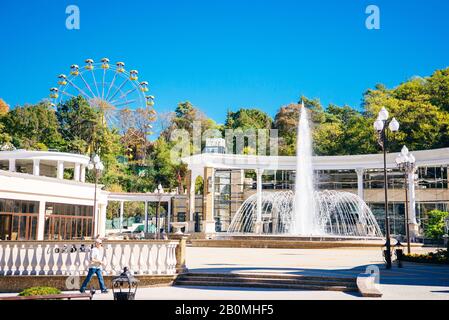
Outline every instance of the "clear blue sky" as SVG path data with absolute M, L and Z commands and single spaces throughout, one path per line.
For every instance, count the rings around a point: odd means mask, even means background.
M 22 1 L 2 0 L 0 4 L 0 37 L 1 43 L 0 96 L 12 106 L 27 103 L 35 103 L 48 96 L 48 89 L 56 84 L 56 75 L 68 72 L 68 67 L 74 63 L 82 65 L 86 58 L 97 60 L 106 56 L 113 61 L 124 60 L 128 67 L 138 69 L 141 77 L 149 81 L 153 93 L 156 97 L 156 109 L 163 111 L 173 110 L 179 101 L 189 100 L 218 122 L 223 122 L 227 109 L 235 110 L 242 107 L 257 107 L 273 115 L 281 106 L 298 100 L 301 95 L 320 98 L 323 103 L 347 104 L 359 109 L 363 92 L 378 83 L 394 86 L 415 75 L 429 76 L 435 69 L 449 67 L 449 0 L 406 1 L 402 0 L 268 1 L 233 0 L 145 1 L 141 0 L 113 1 L 56 0 Z M 379 5 L 381 12 L 381 30 L 366 30 L 365 25 L 365 8 L 370 4 Z M 81 12 L 81 30 L 67 30 L 65 26 L 65 7 L 70 4 L 78 5 Z

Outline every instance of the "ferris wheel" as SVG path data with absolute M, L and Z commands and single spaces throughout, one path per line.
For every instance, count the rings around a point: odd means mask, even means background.
M 132 110 L 145 109 L 155 116 L 156 113 L 154 109 L 154 96 L 149 95 L 149 86 L 148 81 L 139 81 L 139 72 L 135 70 L 126 71 L 124 62 L 119 62 L 111 64 L 109 58 L 103 58 L 100 63 L 96 63 L 91 59 L 85 59 L 85 65 L 81 67 L 75 64 L 70 65 L 70 75 L 62 74 L 58 75 L 58 87 L 52 87 L 50 90 L 50 97 L 53 108 L 75 97 L 81 96 L 86 99 L 91 107 L 101 110 L 105 121 L 109 126 L 114 127 L 118 126 L 120 114 L 121 110 Z

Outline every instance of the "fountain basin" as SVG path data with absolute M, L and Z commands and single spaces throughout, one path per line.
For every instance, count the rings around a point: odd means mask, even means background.
M 368 249 L 373 248 L 378 249 L 380 254 L 381 249 L 385 242 L 385 238 L 363 238 L 351 237 L 315 236 L 311 237 L 276 235 L 261 235 L 239 234 L 217 234 L 214 239 L 194 239 L 188 240 L 192 247 L 209 247 L 232 248 L 262 248 L 285 249 L 322 249 L 345 248 L 364 248 Z M 412 247 L 422 247 L 423 245 L 419 243 L 411 243 Z
M 315 234 L 297 234 L 296 223 L 297 209 L 294 205 L 295 201 L 295 193 L 291 191 L 262 192 L 261 221 L 258 221 L 257 208 L 257 195 L 250 196 L 241 206 L 235 215 L 228 230 L 229 234 L 251 234 L 276 236 L 281 235 L 293 237 L 300 237 L 307 239 L 345 238 L 360 239 L 382 238 L 382 233 L 374 216 L 367 204 L 356 194 L 331 190 L 315 191 L 312 198 L 316 211 L 313 223 L 315 227 Z

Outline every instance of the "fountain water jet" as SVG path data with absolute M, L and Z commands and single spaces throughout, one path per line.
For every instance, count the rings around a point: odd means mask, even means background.
M 332 190 L 315 191 L 313 184 L 312 149 L 312 140 L 306 108 L 302 102 L 299 120 L 297 142 L 297 154 L 295 192 L 287 191 L 262 192 L 262 231 L 258 226 L 256 210 L 257 206 L 257 194 L 251 196 L 244 201 L 232 220 L 228 233 L 253 233 L 257 231 L 266 234 L 288 234 L 294 236 L 324 236 L 329 235 L 367 237 L 382 237 L 382 233 L 372 212 L 365 202 L 355 194 L 347 192 L 340 192 Z
M 313 172 L 312 161 L 312 141 L 306 108 L 304 106 L 303 102 L 300 111 L 299 123 L 297 133 L 297 154 L 296 171 L 295 186 L 294 209 L 293 230 L 294 234 L 307 235 L 322 234 L 322 230 L 319 230 L 319 225 L 316 220 L 317 219 L 316 210 L 314 199 Z

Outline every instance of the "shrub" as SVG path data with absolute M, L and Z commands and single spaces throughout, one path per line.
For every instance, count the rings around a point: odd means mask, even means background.
M 445 250 L 439 249 L 435 252 L 431 252 L 426 254 L 414 254 L 404 255 L 403 260 L 404 261 L 414 262 L 418 262 L 444 264 L 449 264 L 449 254 L 448 250 Z
M 59 294 L 62 292 L 58 289 L 53 287 L 46 287 L 40 286 L 42 287 L 34 287 L 28 288 L 19 293 L 19 296 L 27 296 L 44 295 L 48 295 Z

